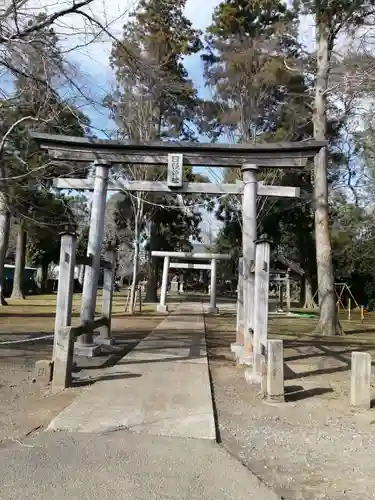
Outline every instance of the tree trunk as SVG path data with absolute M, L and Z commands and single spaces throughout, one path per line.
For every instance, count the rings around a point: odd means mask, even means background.
M 43 270 L 42 265 L 39 265 L 37 269 L 36 278 L 36 284 L 38 289 L 38 293 L 42 293 L 43 272 Z
M 48 288 L 48 274 L 49 262 L 43 262 L 42 265 L 42 293 L 46 293 Z
M 157 303 L 158 300 L 157 295 L 157 281 L 156 264 L 156 260 L 153 256 L 149 262 L 148 271 L 148 279 L 147 283 L 146 292 L 145 302 L 153 303 Z
M 36 280 L 39 291 L 41 294 L 45 293 L 47 288 L 48 274 L 48 269 L 49 263 L 47 262 L 41 262 L 37 270 Z
M 343 333 L 338 320 L 336 305 L 334 282 L 334 276 L 329 228 L 328 193 L 328 163 L 327 148 L 323 148 L 315 157 L 314 180 L 315 230 L 319 300 L 320 314 L 316 332 L 326 335 L 339 335 Z M 329 30 L 325 23 L 317 19 L 316 24 L 317 58 L 317 67 L 314 124 L 314 139 L 319 140 L 327 140 L 327 108 L 326 95 L 332 46 Z
M 83 264 L 79 265 L 78 274 L 78 280 L 79 284 L 83 286 L 84 279 L 85 273 L 85 266 L 86 265 Z
M 133 274 L 131 287 L 130 294 L 130 314 L 134 313 L 136 293 L 136 289 L 138 277 L 139 261 L 139 239 L 137 234 L 136 233 L 135 240 L 135 245 L 133 265 Z
M 157 270 L 156 261 L 155 257 L 152 257 L 152 251 L 155 250 L 154 245 L 155 240 L 156 236 L 156 231 L 153 223 L 151 221 L 150 233 L 149 256 L 148 274 L 148 278 L 146 290 L 146 296 L 145 301 L 151 303 L 157 303 Z
M 20 221 L 17 234 L 16 253 L 14 274 L 12 294 L 11 295 L 11 299 L 25 299 L 24 292 L 24 275 L 26 252 L 26 234 L 23 223 L 24 222 Z
M 4 194 L 0 192 L 0 305 L 7 305 L 4 296 L 4 284 L 5 276 L 4 269 L 6 254 L 8 246 L 10 227 L 10 213 L 7 206 L 6 198 Z
M 302 308 L 313 309 L 317 307 L 317 305 L 313 297 L 313 287 L 311 277 L 306 275 L 304 281 L 303 286 L 301 286 L 301 290 L 303 287 L 304 297 L 304 301 L 300 303 L 302 303 Z

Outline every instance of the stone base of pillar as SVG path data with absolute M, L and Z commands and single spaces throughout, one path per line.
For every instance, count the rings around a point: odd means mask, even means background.
M 102 337 L 99 335 L 98 335 L 94 337 L 94 343 L 100 346 L 101 345 L 114 345 L 115 343 L 114 337 L 113 339 L 112 337 L 106 338 Z
M 230 348 L 231 352 L 236 353 L 236 354 L 241 352 L 242 351 L 244 347 L 243 344 L 242 344 L 235 342 L 236 343 L 231 343 Z
M 253 356 L 253 364 L 251 368 L 246 369 L 244 374 L 246 382 L 249 384 L 260 384 L 262 387 L 262 392 L 265 396 L 266 392 L 267 370 L 265 356 L 261 354 Z
M 253 367 L 248 367 L 250 368 L 245 369 L 244 374 L 245 379 L 248 384 L 250 385 L 254 385 L 261 384 L 262 378 L 260 374 L 255 371 Z
M 75 343 L 74 346 L 74 355 L 78 356 L 83 357 L 91 358 L 99 355 L 101 351 L 100 345 L 96 344 L 81 344 Z
M 219 311 L 217 307 L 214 307 L 210 306 L 207 311 L 208 314 L 217 314 Z
M 162 305 L 158 304 L 157 307 L 156 311 L 159 313 L 164 313 L 162 314 L 168 313 L 168 306 L 164 305 Z
M 235 353 L 236 355 L 236 359 L 238 364 L 241 365 L 253 366 L 254 360 L 254 358 L 253 353 L 244 351 L 245 350 L 240 350 L 239 352 Z
M 271 396 L 267 394 L 267 396 L 266 398 L 268 402 L 273 403 L 285 403 L 285 396 L 283 395 L 279 395 L 277 396 L 273 395 Z

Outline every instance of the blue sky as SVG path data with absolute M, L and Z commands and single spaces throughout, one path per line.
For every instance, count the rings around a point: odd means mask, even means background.
M 107 35 L 103 35 L 93 43 L 69 53 L 69 58 L 76 72 L 81 85 L 96 104 L 84 104 L 84 111 L 90 118 L 99 135 L 99 129 L 107 129 L 111 127 L 105 111 L 99 104 L 114 82 L 113 74 L 109 66 L 109 56 L 112 44 L 112 40 Z M 90 7 L 91 14 L 108 26 L 110 33 L 117 38 L 121 37 L 122 28 L 135 2 L 130 0 L 95 0 Z M 192 21 L 194 27 L 203 31 L 211 22 L 214 9 L 220 2 L 220 0 L 187 0 L 185 15 Z M 89 39 L 87 35 L 88 27 L 84 20 L 71 16 L 58 25 L 58 29 L 64 45 L 69 51 L 77 42 L 83 45 Z M 186 59 L 185 63 L 190 75 L 200 94 L 207 94 L 202 76 L 203 68 L 199 55 L 195 55 Z M 34 0 L 44 4 L 43 0 Z M 75 37 L 71 36 L 74 31 Z
M 96 103 L 100 103 L 114 82 L 113 74 L 109 66 L 109 57 L 112 44 L 110 37 L 104 34 L 93 42 L 69 53 L 69 57 L 75 68 L 81 84 Z M 122 28 L 134 6 L 138 0 L 94 0 L 89 9 L 90 14 L 107 26 L 110 33 L 116 38 L 121 38 Z M 89 36 L 90 27 L 84 19 L 76 16 L 69 16 L 57 26 L 59 34 L 64 41 L 64 45 L 69 50 L 79 42 L 82 46 L 93 38 Z M 211 24 L 213 11 L 219 4 L 221 0 L 187 0 L 185 13 L 192 22 L 194 27 L 203 31 Z M 209 96 L 209 90 L 204 86 L 202 62 L 199 55 L 186 58 L 185 65 L 200 95 Z M 110 129 L 111 125 L 106 112 L 99 104 L 94 105 L 86 103 L 84 111 L 91 118 L 93 126 L 98 129 L 97 134 L 102 129 Z M 310 46 L 314 37 L 312 20 L 307 17 L 301 19 L 301 38 L 307 46 Z M 42 5 L 46 5 L 46 0 L 28 0 Z M 70 0 L 59 0 L 59 8 Z
M 75 15 L 65 17 L 56 24 L 55 28 L 70 61 L 74 80 L 78 83 L 80 88 L 90 99 L 85 101 L 81 98 L 83 112 L 90 118 L 97 135 L 106 137 L 99 131 L 112 128 L 107 112 L 100 104 L 113 85 L 114 77 L 109 65 L 109 58 L 112 42 L 111 38 L 106 34 L 96 37 L 90 24 L 82 17 Z M 128 15 L 133 9 L 137 2 L 136 0 L 94 0 L 87 9 L 91 15 L 100 21 L 116 39 L 121 38 L 122 28 L 127 19 Z M 185 13 L 192 22 L 194 27 L 203 31 L 211 23 L 214 10 L 221 0 L 187 0 Z M 203 67 L 199 54 L 185 59 L 185 64 L 190 76 L 201 96 L 209 97 L 209 89 L 204 88 Z M 71 5 L 71 0 L 28 0 L 25 7 L 29 11 L 31 7 L 35 11 L 45 10 L 49 13 Z M 313 36 L 311 25 L 311 20 L 303 20 L 301 34 L 304 40 L 312 40 Z M 214 229 L 217 223 L 213 217 L 207 215 L 203 224 Z M 72 95 L 70 90 L 67 96 Z

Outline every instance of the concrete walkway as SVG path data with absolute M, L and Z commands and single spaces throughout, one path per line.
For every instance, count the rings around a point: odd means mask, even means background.
M 153 436 L 120 431 L 106 434 L 70 433 L 43 433 L 36 438 L 27 440 L 24 444 L 0 451 L 0 500 L 210 500 L 281 500 L 242 465 L 217 444 L 206 440 Z
M 159 435 L 210 439 L 215 440 L 215 427 L 209 378 L 202 304 L 180 305 L 173 315 L 166 317 L 151 334 L 138 344 L 136 348 L 124 357 L 112 370 L 108 370 L 106 379 L 91 386 L 66 409 L 50 423 L 49 430 L 66 430 L 74 432 L 100 432 L 119 429 L 126 429 L 137 432 Z
M 282 500 L 248 470 L 216 443 L 214 419 L 209 379 L 202 308 L 200 304 L 183 305 L 161 323 L 157 328 L 111 370 L 113 377 L 90 386 L 76 401 L 52 421 L 47 431 L 0 451 L 0 500 L 61 500 L 61 498 L 87 500 Z

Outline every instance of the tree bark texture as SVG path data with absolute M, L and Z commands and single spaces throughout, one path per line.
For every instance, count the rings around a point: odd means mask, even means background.
M 148 268 L 148 277 L 146 291 L 146 295 L 145 302 L 153 303 L 157 303 L 158 299 L 157 298 L 157 265 L 156 258 L 151 256 L 151 251 L 155 250 L 154 245 L 156 234 L 156 230 L 153 222 L 151 222 L 150 233 L 149 255 Z
M 4 296 L 4 286 L 5 276 L 4 269 L 6 254 L 8 246 L 9 237 L 10 229 L 10 213 L 8 209 L 7 202 L 6 198 L 4 193 L 0 192 L 0 305 L 7 305 Z
M 138 280 L 139 258 L 139 245 L 138 236 L 136 233 L 136 238 L 134 251 L 133 272 L 131 288 L 130 293 L 130 314 L 134 314 L 135 304 L 136 292 L 136 288 Z
M 48 269 L 49 263 L 47 262 L 41 262 L 37 270 L 36 280 L 39 291 L 39 293 L 43 294 L 47 291 L 48 273 Z
M 317 307 L 317 305 L 313 297 L 313 288 L 312 281 L 310 277 L 311 276 L 305 276 L 303 285 L 301 286 L 301 290 L 303 290 L 303 301 L 301 301 L 301 307 L 309 309 L 313 309 Z
M 84 264 L 80 264 L 82 265 L 79 265 L 78 276 L 78 281 L 81 286 L 83 286 L 84 278 L 85 274 L 85 270 L 86 266 Z
M 315 157 L 314 180 L 315 230 L 319 301 L 320 313 L 319 321 L 316 331 L 324 335 L 338 335 L 342 333 L 337 314 L 334 283 L 334 275 L 329 227 L 328 190 L 328 161 L 327 148 L 323 148 Z M 328 79 L 332 46 L 331 48 L 330 33 L 328 27 L 317 19 L 316 25 L 317 51 L 317 66 L 314 121 L 314 139 L 319 140 L 327 140 L 327 107 L 326 94 L 328 86 Z
M 13 287 L 11 297 L 13 299 L 25 299 L 24 290 L 24 275 L 26 252 L 26 234 L 23 223 L 24 222 L 20 221 L 18 226 L 17 237 L 16 249 L 15 266 L 14 272 Z

